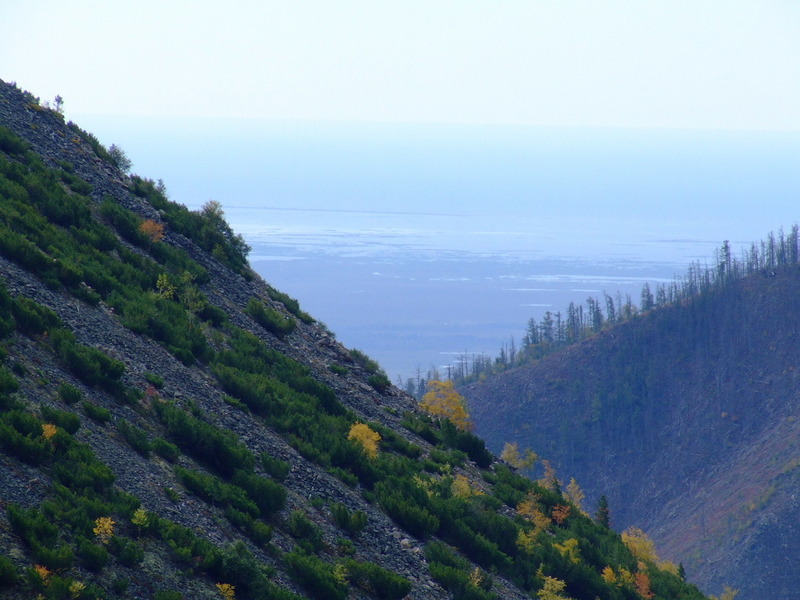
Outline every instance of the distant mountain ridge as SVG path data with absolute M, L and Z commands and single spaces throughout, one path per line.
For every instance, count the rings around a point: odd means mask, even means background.
M 702 600 L 705 596 L 672 565 L 658 562 L 585 513 L 555 486 L 531 482 L 492 455 L 477 436 L 419 411 L 413 398 L 394 388 L 378 365 L 362 353 L 345 348 L 292 298 L 259 279 L 247 263 L 247 245 L 227 224 L 220 206 L 212 201 L 196 212 L 168 200 L 163 184 L 125 173 L 124 157 L 15 86 L 0 81 L 0 594 L 11 600 L 182 599 L 266 600 L 425 599 L 489 600 L 527 598 Z
M 797 348 L 800 329 L 800 268 L 795 234 L 777 245 L 761 245 L 786 253 L 780 261 L 774 256 L 768 267 L 744 270 L 737 264 L 737 276 L 722 280 L 732 263 L 728 254 L 717 272 L 690 274 L 706 285 L 676 302 L 643 313 L 540 360 L 462 388 L 478 430 L 492 449 L 499 450 L 505 441 L 514 441 L 553 461 L 561 478 L 575 477 L 594 502 L 603 493 L 609 498 L 614 526 L 621 529 L 635 523 L 651 534 L 666 558 L 684 563 L 688 573 L 707 589 L 718 589 L 724 583 L 739 589 L 743 598 L 786 600 L 796 597 L 796 576 L 800 560 L 798 487 L 800 483 L 800 367 Z

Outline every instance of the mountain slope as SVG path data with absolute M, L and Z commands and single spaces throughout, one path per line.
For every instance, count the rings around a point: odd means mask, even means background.
M 527 481 L 489 454 L 480 438 L 418 412 L 414 400 L 391 386 L 376 364 L 359 352 L 346 350 L 292 299 L 267 285 L 246 265 L 247 244 L 228 227 L 219 205 L 211 203 L 195 213 L 168 200 L 161 185 L 119 171 L 120 157 L 16 87 L 0 82 L 0 591 L 8 598 L 276 598 L 522 598 L 629 599 L 641 597 L 700 599 L 704 596 L 667 567 L 635 553 L 612 531 L 583 514 L 558 491 Z
M 740 589 L 743 597 L 781 600 L 794 598 L 796 565 L 800 557 L 797 532 L 800 436 L 797 414 L 800 405 L 797 336 L 800 326 L 800 269 L 796 263 L 774 270 L 765 270 L 708 290 L 691 300 L 653 310 L 544 359 L 463 389 L 479 431 L 491 448 L 500 448 L 505 441 L 515 441 L 554 461 L 562 478 L 576 477 L 591 498 L 607 495 L 616 529 L 635 524 L 649 532 L 666 558 L 684 563 L 688 573 L 706 589 L 720 589 L 724 583 Z

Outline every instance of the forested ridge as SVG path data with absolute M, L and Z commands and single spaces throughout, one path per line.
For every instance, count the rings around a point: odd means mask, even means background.
M 795 499 L 800 433 L 797 428 L 798 384 L 797 334 L 800 329 L 800 271 L 796 225 L 787 236 L 781 232 L 751 246 L 740 258 L 733 258 L 726 242 L 717 252 L 710 266 L 692 265 L 685 276 L 653 291 L 645 285 L 640 304 L 612 323 L 606 316 L 580 319 L 583 312 L 571 307 L 549 347 L 548 326 L 531 322 L 517 367 L 462 387 L 479 433 L 497 450 L 510 440 L 550 458 L 564 478 L 592 481 L 584 487 L 589 498 L 608 497 L 617 528 L 637 523 L 650 533 L 671 560 L 683 562 L 690 574 L 711 589 L 727 582 L 747 597 L 786 599 L 794 597 L 794 565 L 800 557 L 795 528 L 798 509 Z
M 227 225 L 221 205 L 211 201 L 195 212 L 169 200 L 165 184 L 127 173 L 131 163 L 119 147 L 105 148 L 95 137 L 63 119 L 63 100 L 52 109 L 14 86 L 0 82 L 0 509 L 0 589 L 4 598 L 181 600 L 191 598 L 256 599 L 433 598 L 484 599 L 532 597 L 553 600 L 701 599 L 706 596 L 684 579 L 681 569 L 649 552 L 649 540 L 634 529 L 626 539 L 586 510 L 554 480 L 532 482 L 492 455 L 464 422 L 420 410 L 413 399 L 393 387 L 377 364 L 358 350 L 347 350 L 294 299 L 266 284 L 247 264 L 248 245 Z
M 777 234 L 771 232 L 763 241 L 754 242 L 736 258 L 727 240 L 715 251 L 711 264 L 696 261 L 689 266 L 683 276 L 676 276 L 670 283 L 644 284 L 638 298 L 604 293 L 602 298 L 588 296 L 583 304 L 570 303 L 564 311 L 547 311 L 538 321 L 531 317 L 517 343 L 514 337 L 504 343 L 495 357 L 465 353 L 441 374 L 461 385 L 537 360 L 605 330 L 654 310 L 677 304 L 687 304 L 750 275 L 774 276 L 779 269 L 797 264 L 800 259 L 798 233 L 798 226 L 794 224 L 787 235 L 781 228 Z M 409 384 L 407 391 L 419 395 L 417 387 L 424 389 L 424 383 L 420 386 Z

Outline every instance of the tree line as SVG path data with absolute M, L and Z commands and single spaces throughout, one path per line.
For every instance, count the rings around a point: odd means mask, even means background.
M 676 276 L 671 282 L 656 284 L 644 283 L 637 302 L 629 295 L 603 293 L 602 297 L 588 297 L 583 304 L 570 302 L 565 311 L 546 311 L 540 319 L 530 318 L 518 343 L 514 336 L 503 344 L 494 358 L 483 353 L 463 353 L 451 364 L 441 368 L 431 367 L 424 375 L 420 372 L 404 381 L 399 381 L 399 387 L 419 399 L 425 394 L 429 381 L 445 379 L 453 380 L 456 385 L 462 385 L 537 360 L 624 322 L 637 318 L 651 311 L 688 302 L 727 287 L 735 282 L 752 275 L 775 276 L 778 270 L 800 263 L 800 253 L 798 225 L 794 224 L 787 235 L 781 227 L 777 234 L 770 232 L 766 238 L 743 249 L 739 258 L 735 257 L 727 239 L 715 250 L 712 264 L 693 261 L 682 276 Z

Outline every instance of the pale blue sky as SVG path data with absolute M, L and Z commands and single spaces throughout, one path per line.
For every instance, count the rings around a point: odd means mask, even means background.
M 793 0 L 546 0 L 367 0 L 249 0 L 0 0 L 0 77 L 47 100 L 63 95 L 67 116 L 108 144 L 117 142 L 130 154 L 136 174 L 165 180 L 172 199 L 195 209 L 210 198 L 221 201 L 232 226 L 253 241 L 255 265 L 270 283 L 298 298 L 305 309 L 328 323 L 343 342 L 378 358 L 392 375 L 438 363 L 463 350 L 492 353 L 533 315 L 585 300 L 589 289 L 638 294 L 638 277 L 667 279 L 684 260 L 710 259 L 715 245 L 728 238 L 736 248 L 794 221 L 800 172 L 800 2 Z M 562 281 L 563 268 L 580 277 Z
M 0 77 L 49 100 L 62 94 L 68 117 L 85 123 L 86 115 L 168 115 L 439 123 L 498 123 L 562 126 L 643 127 L 800 130 L 800 3 L 787 0 L 718 1 L 458 0 L 347 1 L 143 0 L 5 0 L 0 8 Z

